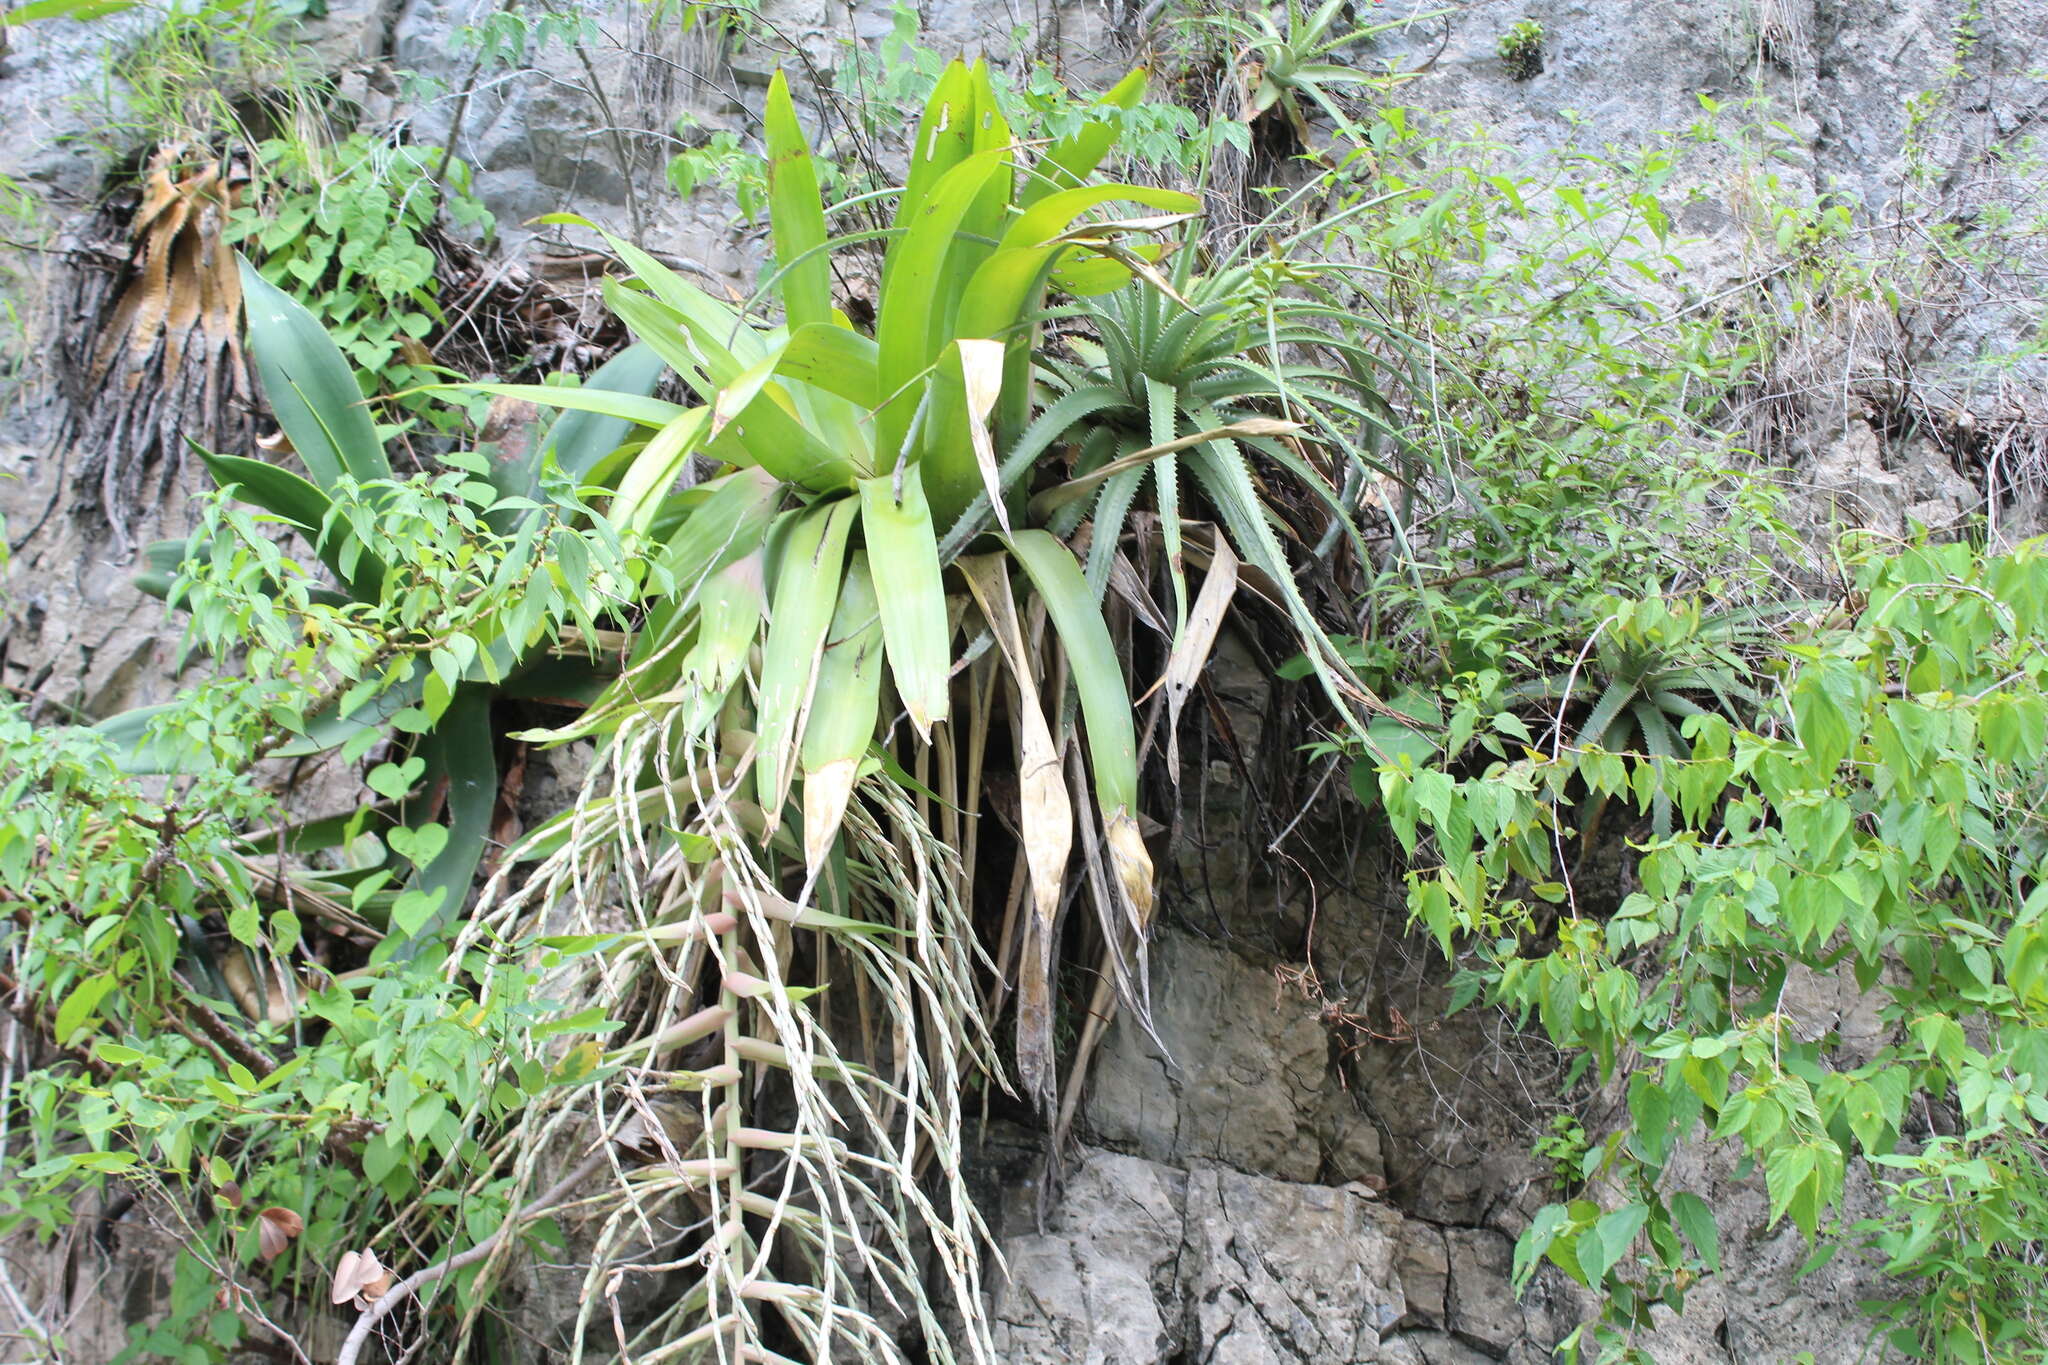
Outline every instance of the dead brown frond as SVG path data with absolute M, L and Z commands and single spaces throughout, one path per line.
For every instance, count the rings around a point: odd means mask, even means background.
M 164 496 L 174 484 L 188 442 L 226 451 L 246 450 L 253 437 L 247 373 L 239 342 L 241 291 L 235 258 L 222 236 L 249 175 L 240 162 L 169 145 L 154 152 L 134 190 L 109 202 L 100 215 L 101 239 L 77 254 L 69 312 L 76 325 L 63 331 L 64 372 L 72 376 L 70 441 L 84 455 L 77 482 L 83 507 L 104 519 L 122 552 L 133 546 L 131 528 L 139 512 Z

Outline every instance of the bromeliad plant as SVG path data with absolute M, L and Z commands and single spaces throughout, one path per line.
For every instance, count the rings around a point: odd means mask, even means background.
M 1421 15 L 1375 24 L 1347 28 L 1342 19 L 1347 0 L 1327 0 L 1312 12 L 1292 0 L 1283 0 L 1281 7 L 1255 9 L 1246 14 L 1201 15 L 1200 21 L 1216 25 L 1240 46 L 1236 56 L 1241 98 L 1240 117 L 1247 125 L 1277 109 L 1284 116 L 1298 147 L 1306 152 L 1312 146 L 1305 102 L 1315 105 L 1347 141 L 1356 136 L 1355 126 L 1335 95 L 1340 86 L 1373 84 L 1374 75 L 1335 58 L 1342 49 L 1366 42 L 1380 34 L 1437 16 Z
M 1361 363 L 1305 311 L 1233 302 L 1281 285 L 1245 268 L 1198 280 L 1191 255 L 1166 280 L 1158 234 L 1189 219 L 1192 197 L 1138 185 L 1089 183 L 1143 75 L 1104 96 L 1102 115 L 1029 158 L 1012 140 L 983 67 L 946 69 L 925 112 L 882 258 L 873 335 L 833 307 L 833 266 L 871 251 L 872 233 L 836 240 L 786 84 L 772 83 L 765 116 L 775 264 L 762 289 L 780 318 L 729 307 L 624 241 L 611 244 L 633 277 L 606 282 L 607 302 L 695 393 L 696 405 L 508 385 L 487 391 L 630 420 L 646 431 L 622 456 L 606 516 L 642 565 L 646 613 L 619 681 L 555 741 L 597 740 L 598 766 L 581 802 L 525 846 L 539 866 L 521 887 L 502 877 L 472 935 L 516 940 L 539 928 L 595 949 L 573 987 L 625 1000 L 626 1042 L 608 1054 L 638 1105 L 675 1090 L 694 1098 L 687 1136 L 605 1229 L 609 1247 L 656 1210 L 697 1208 L 702 1219 L 660 1248 L 661 1259 L 702 1268 L 665 1316 L 627 1344 L 712 1358 L 772 1350 L 817 1358 L 837 1347 L 893 1360 L 901 1349 L 857 1296 L 884 1292 L 921 1323 L 935 1359 L 949 1352 L 911 1250 L 920 1226 L 981 1357 L 977 1219 L 960 1183 L 958 1090 L 969 1067 L 996 1067 L 975 976 L 978 902 L 1002 905 L 991 1004 L 1016 966 L 1016 1073 L 1030 1102 L 1049 1110 L 1056 1094 L 1054 957 L 1071 869 L 1089 889 L 1109 970 L 1125 999 L 1142 1002 L 1141 948 L 1153 909 L 1152 865 L 1139 828 L 1139 751 L 1126 666 L 1105 614 L 1105 584 L 1136 603 L 1147 591 L 1121 550 L 1145 473 L 1177 596 L 1164 681 L 1176 710 L 1221 626 L 1241 559 L 1255 566 L 1348 713 L 1364 701 L 1304 601 L 1240 442 L 1318 484 L 1308 443 L 1380 417 Z M 1008 897 L 977 896 L 987 786 L 1000 736 L 1014 748 L 1018 838 Z M 1050 290 L 1121 301 L 1074 317 L 1104 351 L 1096 365 L 1054 366 L 1041 336 Z M 1190 608 L 1180 552 L 1197 540 L 1211 571 Z M 1136 318 L 1145 356 L 1108 335 L 1115 317 Z M 1214 503 L 1228 536 L 1187 516 L 1199 495 Z M 1088 573 L 1073 548 L 1091 531 Z

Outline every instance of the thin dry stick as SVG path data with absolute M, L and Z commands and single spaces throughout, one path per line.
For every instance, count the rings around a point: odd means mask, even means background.
M 506 1235 L 522 1224 L 549 1211 L 594 1172 L 606 1156 L 602 1146 L 556 1184 L 511 1216 L 490 1236 L 466 1250 L 408 1276 L 363 1310 L 336 1356 L 336 1365 L 356 1365 L 358 1356 L 377 1324 L 394 1310 L 417 1295 L 424 1287 L 489 1255 Z

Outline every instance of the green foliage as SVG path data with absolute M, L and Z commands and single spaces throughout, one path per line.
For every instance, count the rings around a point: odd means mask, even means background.
M 353 763 L 386 736 L 454 722 L 468 660 L 489 675 L 493 640 L 557 641 L 603 606 L 605 538 L 567 530 L 558 510 L 503 497 L 463 469 L 398 482 L 340 473 L 316 491 L 327 509 L 308 535 L 343 566 L 380 565 L 377 590 L 343 599 L 273 537 L 276 519 L 213 496 L 168 593 L 191 613 L 191 644 L 238 655 L 240 667 L 104 732 L 142 732 L 140 746 L 113 742 L 112 733 L 32 726 L 13 703 L 0 712 L 0 768 L 9 798 L 0 830 L 0 892 L 14 922 L 10 988 L 57 1061 L 16 1082 L 28 1143 L 0 1191 L 5 1227 L 57 1231 L 119 1187 L 158 1200 L 180 1231 L 170 1314 L 136 1330 L 124 1359 L 224 1360 L 267 1312 L 309 1317 L 343 1249 L 472 1246 L 504 1224 L 531 1169 L 493 1167 L 490 1150 L 505 1121 L 552 1088 L 589 1078 L 602 1014 L 562 1015 L 537 969 L 497 948 L 335 973 L 332 955 L 360 959 L 388 918 L 398 943 L 435 908 L 418 891 L 460 834 L 462 797 L 449 794 L 450 823 L 433 819 L 431 760 L 399 748 L 367 776 L 376 800 L 328 819 L 290 826 L 252 772 L 263 757 L 339 751 Z M 513 536 L 490 531 L 493 515 L 539 511 Z M 464 1309 L 489 1297 L 467 1277 L 453 1286 Z M 173 780 L 133 775 L 135 767 L 178 769 Z M 459 737 L 489 753 L 490 731 Z
M 415 389 L 446 377 L 423 343 L 446 323 L 436 297 L 437 257 L 425 239 L 444 207 L 456 223 L 491 232 L 491 214 L 469 194 L 470 172 L 466 164 L 428 149 L 383 143 L 355 133 L 333 148 L 315 148 L 294 139 L 269 139 L 255 153 L 265 177 L 254 200 L 237 209 L 227 238 L 253 253 L 263 277 L 304 304 L 356 367 L 364 393 L 371 396 Z M 394 403 L 406 416 L 423 418 L 441 432 L 451 432 L 480 414 L 425 394 L 400 392 Z
M 1543 45 L 1545 34 L 1542 24 L 1531 18 L 1524 18 L 1505 31 L 1498 40 L 1497 49 L 1513 78 L 1519 81 L 1527 81 L 1543 71 Z
M 1533 1154 L 1551 1163 L 1553 1184 L 1562 1192 L 1570 1193 L 1584 1181 L 1589 1159 L 1597 1159 L 1597 1154 L 1589 1143 L 1586 1131 L 1578 1118 L 1569 1112 L 1554 1115 L 1545 1134 L 1532 1145 Z
M 1237 48 L 1235 58 L 1246 84 L 1241 115 L 1246 124 L 1277 109 L 1291 127 L 1298 147 L 1305 151 L 1311 147 L 1308 104 L 1328 118 L 1343 143 L 1357 135 L 1352 119 L 1338 99 L 1339 87 L 1373 85 L 1375 76 L 1340 58 L 1341 50 L 1366 43 L 1380 34 L 1438 17 L 1442 12 L 1418 14 L 1366 25 L 1353 25 L 1343 17 L 1347 0 L 1327 0 L 1312 12 L 1295 0 L 1282 0 L 1281 6 L 1256 8 L 1245 14 L 1229 13 L 1196 16 L 1190 21 L 1219 27 Z
M 686 199 L 705 189 L 716 188 L 731 198 L 743 222 L 756 222 L 767 209 L 767 166 L 764 158 L 747 148 L 737 134 L 725 129 L 705 130 L 693 116 L 685 115 L 678 121 L 677 132 L 687 140 L 703 139 L 670 157 L 666 172 L 671 188 Z
M 94 112 L 103 120 L 98 136 L 115 136 L 119 154 L 135 143 L 210 145 L 227 134 L 254 141 L 244 116 L 247 105 L 288 116 L 307 104 L 322 78 L 294 38 L 297 19 L 317 11 L 293 0 L 202 0 L 190 4 L 167 0 L 140 0 L 133 6 L 88 6 L 74 18 L 97 18 L 119 12 L 141 10 L 149 17 L 134 36 L 110 39 L 106 61 L 108 74 L 118 88 L 98 96 Z
M 1066 139 L 1091 124 L 1107 124 L 1112 133 L 1105 168 L 1114 176 L 1137 179 L 1145 168 L 1174 168 L 1191 176 L 1203 166 L 1203 128 L 1195 113 L 1176 101 L 1154 97 L 1150 84 L 1138 87 L 1129 101 L 1090 100 L 1075 96 L 1052 68 L 1037 59 L 1032 33 L 1021 27 L 1011 33 L 1011 61 L 990 67 L 987 76 L 994 101 L 1017 138 L 1025 141 Z M 915 6 L 891 3 L 892 28 L 873 49 L 850 44 L 845 63 L 835 70 L 834 87 L 854 105 L 868 141 L 892 141 L 900 136 L 903 109 L 923 109 L 937 87 L 946 64 L 922 39 L 921 18 Z M 845 172 L 834 167 L 823 174 L 826 184 L 838 184 Z M 1024 71 L 1021 82 L 1007 68 Z
M 189 538 L 150 546 L 141 585 L 191 613 L 186 646 L 223 658 L 242 653 L 252 687 L 266 680 L 280 691 L 258 708 L 272 730 L 265 752 L 305 756 L 333 751 L 352 763 L 395 731 L 402 734 L 404 781 L 385 792 L 400 826 L 418 826 L 415 811 L 443 809 L 445 822 L 395 831 L 381 869 L 352 885 L 351 912 L 370 914 L 401 943 L 454 916 L 483 857 L 497 781 L 488 720 L 490 697 L 532 688 L 560 697 L 596 688 L 589 668 L 579 677 L 546 654 L 565 619 L 586 640 L 630 575 L 602 521 L 586 533 L 584 512 L 558 476 L 579 474 L 617 442 L 622 427 L 565 422 L 534 447 L 530 468 L 512 468 L 475 455 L 446 456 L 447 473 L 397 482 L 346 361 L 313 316 L 243 265 L 252 351 L 281 425 L 313 481 L 259 461 L 208 455 L 205 462 L 225 491 L 250 503 L 213 499 Z M 184 714 L 176 705 L 115 716 L 100 728 L 132 746 L 123 761 L 131 770 L 195 773 L 232 760 L 232 734 L 195 718 L 167 728 L 161 718 Z M 265 523 L 295 530 L 343 590 L 323 586 L 264 532 Z M 363 832 L 361 819 L 341 834 L 345 846 Z
M 543 3 L 531 5 L 513 3 L 500 5 L 474 22 L 457 28 L 454 47 L 473 54 L 481 70 L 516 69 L 540 61 L 552 47 L 570 48 L 598 37 L 597 17 L 586 10 Z
M 937 71 L 890 230 L 832 238 L 820 172 L 780 77 L 767 98 L 765 194 L 775 258 L 755 300 L 735 309 L 621 239 L 608 242 L 632 274 L 605 282 L 608 304 L 683 380 L 692 405 L 518 385 L 486 391 L 614 417 L 641 428 L 607 470 L 607 516 L 628 553 L 640 556 L 647 616 L 616 685 L 550 740 L 596 739 L 600 766 L 576 808 L 536 834 L 526 851 L 541 861 L 521 890 L 486 908 L 487 932 L 521 937 L 540 913 L 608 883 L 649 887 L 653 931 L 696 946 L 677 970 L 693 992 L 622 1045 L 656 1054 L 722 1031 L 728 1067 L 691 1072 L 710 1138 L 725 1124 L 760 1123 L 760 1095 L 789 1086 L 792 1113 L 763 1145 L 807 1150 L 843 1140 L 814 1077 L 840 1075 L 863 1115 L 886 1106 L 810 1003 L 833 979 L 781 944 L 788 919 L 892 981 L 896 1033 L 934 1038 L 919 1125 L 949 1165 L 931 1195 L 894 1182 L 899 1137 L 866 1119 L 856 1139 L 877 1153 L 873 1166 L 825 1162 L 790 1175 L 816 1208 L 902 1200 L 888 1244 L 857 1227 L 832 1226 L 923 1317 L 937 1310 L 901 1253 L 901 1229 L 921 1226 L 951 1245 L 972 1241 L 954 1168 L 962 1074 L 990 1044 L 969 979 L 959 916 L 976 903 L 974 833 L 987 772 L 1011 737 L 1020 796 L 1015 1047 L 1022 1097 L 1051 1120 L 1057 1111 L 1055 924 L 1071 883 L 1089 888 L 1103 961 L 1092 1019 L 1140 999 L 1143 936 L 1153 910 L 1152 863 L 1138 826 L 1140 753 L 1121 641 L 1103 599 L 1119 554 L 1162 566 L 1175 606 L 1152 614 L 1169 660 L 1171 729 L 1227 607 L 1241 560 L 1286 603 L 1289 624 L 1340 705 L 1357 697 L 1275 529 L 1277 512 L 1252 458 L 1342 526 L 1340 489 L 1385 473 L 1389 423 L 1376 389 L 1385 367 L 1319 272 L 1234 255 L 1205 262 L 1189 233 L 1167 278 L 1162 234 L 1189 219 L 1191 195 L 1097 178 L 1146 82 L 1136 72 L 1028 156 L 988 68 L 956 63 Z M 776 1249 L 813 1259 L 815 1232 L 755 1227 L 734 1198 L 680 1300 L 642 1339 L 760 1343 L 784 1328 L 817 1354 L 836 1341 L 891 1359 L 898 1347 L 856 1306 L 814 1316 L 814 1294 L 842 1294 L 823 1262 L 765 1294 L 735 1292 Z M 886 236 L 871 335 L 833 306 L 836 259 L 864 260 L 872 235 Z M 966 1250 L 940 1268 L 978 1343 L 978 1271 Z M 705 1148 L 736 1181 L 764 1168 L 731 1139 Z M 909 908 L 927 928 L 897 951 L 875 937 Z M 1190 601 L 1187 556 L 1207 564 L 1201 602 Z M 679 491 L 682 471 L 708 457 L 711 477 Z M 1071 324 L 1056 350 L 1040 329 L 1055 317 Z M 912 849 L 923 864 L 910 876 L 888 848 Z M 1149 483 L 1146 530 L 1129 513 Z
M 1517 1247 L 1519 1278 L 1545 1258 L 1604 1294 L 1604 1315 L 1573 1338 L 1582 1359 L 1642 1359 L 1627 1341 L 1655 1303 L 1679 1306 L 1692 1279 L 1715 1268 L 1715 1233 L 1697 1198 L 1667 1187 L 1673 1146 L 1697 1133 L 1734 1142 L 1763 1172 L 1772 1224 L 1787 1218 L 1809 1239 L 1821 1238 L 1853 1161 L 1888 1177 L 1891 1212 L 1854 1230 L 1918 1291 L 1896 1309 L 1895 1347 L 1933 1360 L 2000 1361 L 2043 1334 L 2034 1295 L 2043 1125 L 2048 1122 L 2048 944 L 2036 882 L 2048 848 L 2033 817 L 2048 726 L 2048 652 L 2042 646 L 2048 563 L 2037 546 L 1990 558 L 1959 544 L 1862 557 L 1853 608 L 1785 649 L 1786 676 L 1762 727 L 1743 728 L 1714 713 L 1687 717 L 1677 755 L 1572 746 L 1492 764 L 1479 776 L 1381 767 L 1380 796 L 1405 849 L 1434 848 L 1410 879 L 1410 911 L 1464 967 L 1458 997 L 1500 1004 L 1626 1085 L 1627 1119 L 1601 1139 L 1590 1171 L 1613 1204 L 1586 1198 L 1545 1209 Z M 1661 798 L 1677 811 L 1674 832 L 1638 843 L 1640 887 L 1605 921 L 1582 913 L 1559 853 L 1567 792 L 1579 786 L 1646 812 Z M 1849 1049 L 1815 982 L 1847 972 L 1878 1004 L 1881 1041 L 1865 1055 Z M 1957 1124 L 1937 1140 L 1924 1127 L 1930 1106 Z

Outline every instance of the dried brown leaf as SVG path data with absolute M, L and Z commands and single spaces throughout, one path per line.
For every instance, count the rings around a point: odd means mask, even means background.
M 259 1253 L 265 1261 L 274 1260 L 288 1249 L 289 1243 L 303 1232 L 304 1225 L 302 1217 L 295 1211 L 278 1206 L 264 1208 L 258 1215 Z

